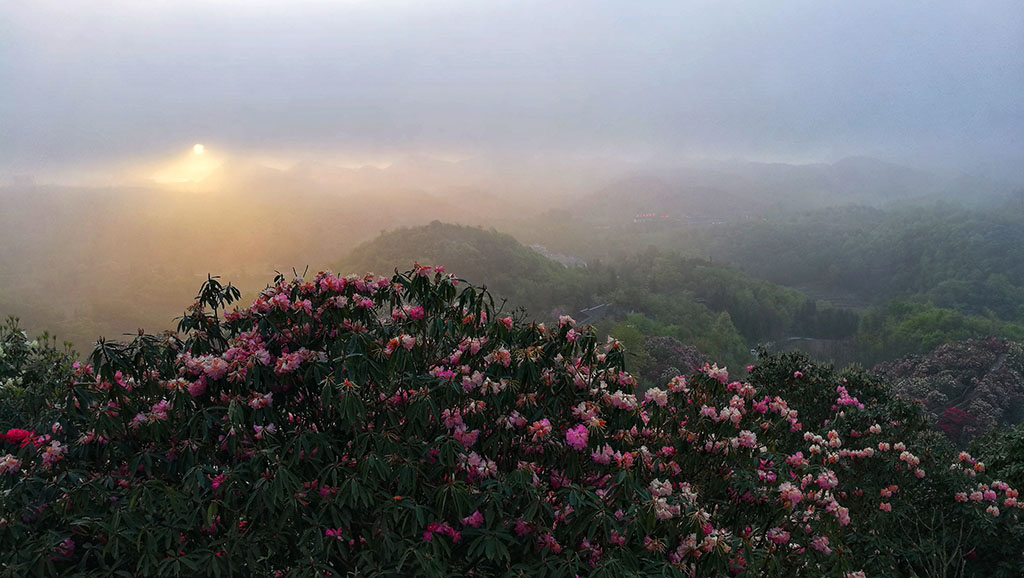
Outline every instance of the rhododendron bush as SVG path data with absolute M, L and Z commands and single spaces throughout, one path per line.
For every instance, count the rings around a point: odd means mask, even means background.
M 211 277 L 178 327 L 183 337 L 140 335 L 129 343 L 100 343 L 88 364 L 77 364 L 53 406 L 59 410 L 54 423 L 5 433 L 0 458 L 0 561 L 5 575 L 166 575 L 341 576 L 345 575 L 702 576 L 838 576 L 924 574 L 948 553 L 951 567 L 1002 570 L 975 560 L 993 537 L 1020 535 L 1016 489 L 985 477 L 984 466 L 966 454 L 952 455 L 928 433 L 919 409 L 893 401 L 882 387 L 859 374 L 839 375 L 797 356 L 765 357 L 742 382 L 716 366 L 643 390 L 625 369 L 623 347 L 566 317 L 545 326 L 496 309 L 489 295 L 431 267 L 419 267 L 393 278 L 317 276 L 310 280 L 277 278 L 248 308 L 226 311 L 239 294 Z M 968 535 L 936 538 L 922 507 L 968 529 Z M 1020 557 L 1001 553 L 1011 570 Z
M 63 348 L 59 347 L 55 339 L 45 334 L 38 339 L 30 339 L 27 333 L 20 328 L 18 319 L 11 317 L 0 328 L 0 426 L 6 424 L 31 425 L 44 424 L 48 427 L 56 419 L 57 411 L 50 402 L 65 386 L 66 376 L 75 356 L 66 343 Z

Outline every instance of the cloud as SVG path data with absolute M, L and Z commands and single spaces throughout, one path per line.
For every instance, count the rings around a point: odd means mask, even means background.
M 142 155 L 171 154 L 202 140 L 238 150 L 363 150 L 371 157 L 394 151 L 478 153 L 505 149 L 588 154 L 631 153 L 820 158 L 856 153 L 914 156 L 939 162 L 992 155 L 1024 155 L 1024 12 L 1014 0 L 978 4 L 868 1 L 575 3 L 521 2 L 382 2 L 310 3 L 194 2 L 112 3 L 102 10 L 77 3 L 46 1 L 7 6 L 0 27 L 0 95 L 0 165 L 91 163 Z

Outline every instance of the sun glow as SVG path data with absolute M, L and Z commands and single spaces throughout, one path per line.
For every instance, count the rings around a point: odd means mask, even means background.
M 224 162 L 216 152 L 207 151 L 204 144 L 197 143 L 192 146 L 190 151 L 174 158 L 168 159 L 162 162 L 158 161 L 150 178 L 154 181 L 162 184 L 185 183 L 198 183 L 210 175 Z

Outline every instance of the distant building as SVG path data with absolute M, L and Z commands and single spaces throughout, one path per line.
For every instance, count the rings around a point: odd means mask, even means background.
M 669 215 L 660 215 L 654 211 L 649 213 L 639 213 L 635 215 L 633 222 L 635 224 L 649 224 L 663 222 L 669 219 Z

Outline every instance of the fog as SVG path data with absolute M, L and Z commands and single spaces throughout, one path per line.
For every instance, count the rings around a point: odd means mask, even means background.
M 491 227 L 581 258 L 606 258 L 601 239 L 629 237 L 622 227 L 647 210 L 684 224 L 739 223 L 762 219 L 794 209 L 857 204 L 876 206 L 925 197 L 971 203 L 1006 197 L 1024 182 L 1024 13 L 1017 2 L 728 2 L 565 3 L 531 2 L 106 2 L 101 6 L 46 0 L 3 6 L 0 25 L 0 312 L 21 315 L 33 330 L 53 329 L 85 350 L 95 334 L 169 327 L 207 273 L 222 274 L 253 293 L 278 270 L 332 267 L 360 243 L 388 230 L 438 220 Z
M 808 162 L 862 154 L 916 164 L 1011 167 L 1024 155 L 1024 12 L 1017 1 L 965 2 L 661 2 L 635 3 L 461 2 L 105 2 L 104 7 L 52 0 L 6 5 L 0 23 L 0 97 L 0 173 L 32 174 L 49 183 L 48 175 L 125 166 L 175 154 L 200 141 L 237 154 L 262 155 L 287 162 L 332 159 L 352 164 L 388 162 L 405 153 L 462 158 L 497 153 L 636 158 L 675 156 Z

